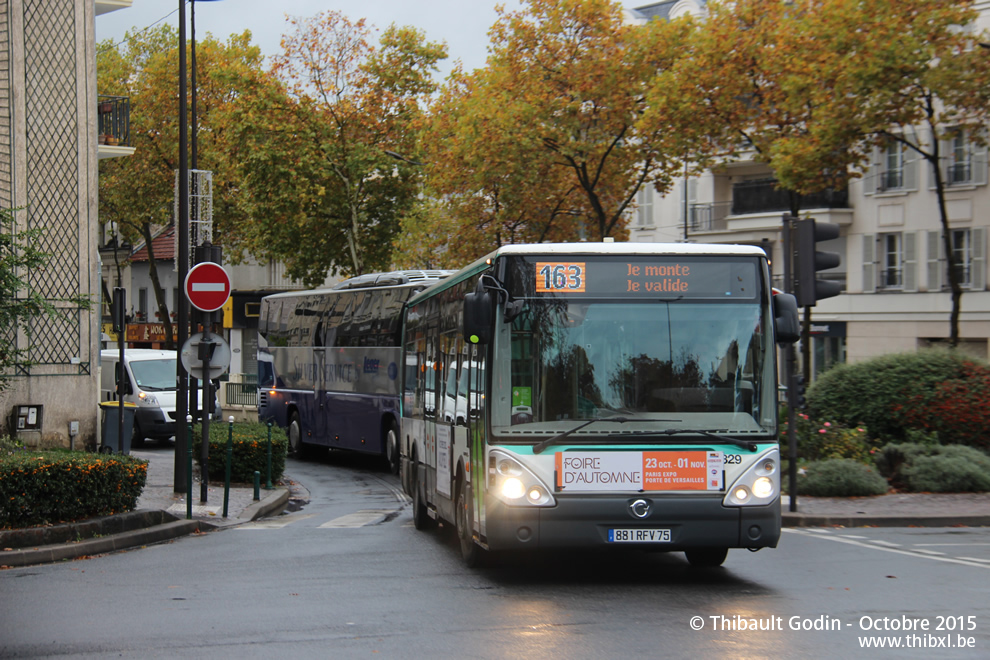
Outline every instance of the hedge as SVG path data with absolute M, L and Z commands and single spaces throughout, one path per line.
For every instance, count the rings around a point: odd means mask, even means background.
M 918 422 L 906 414 L 905 403 L 912 402 L 910 407 L 925 405 L 934 397 L 941 384 L 947 381 L 966 381 L 974 360 L 959 353 L 943 349 L 931 349 L 918 352 L 886 355 L 857 363 L 837 365 L 820 376 L 807 392 L 808 412 L 812 419 L 827 420 L 848 427 L 863 425 L 869 430 L 874 448 L 893 440 L 900 441 L 906 438 L 909 429 L 919 427 Z M 942 420 L 948 426 L 954 421 L 949 417 Z M 982 397 L 990 397 L 990 390 L 983 390 Z
M 130 456 L 61 451 L 0 451 L 0 524 L 5 528 L 12 528 L 69 522 L 96 516 L 104 516 L 133 510 L 145 485 L 147 477 L 147 462 Z
M 803 474 L 798 475 L 797 488 L 799 495 L 822 497 L 864 496 L 885 494 L 889 489 L 887 481 L 873 468 L 852 459 L 830 459 L 808 463 L 803 468 Z
M 232 445 L 231 481 L 239 483 L 253 483 L 255 470 L 259 472 L 263 483 L 266 479 L 267 463 L 267 445 L 269 429 L 268 425 L 256 422 L 233 423 Z M 209 478 L 214 481 L 224 481 L 225 475 L 228 437 L 230 433 L 230 422 L 212 422 L 209 429 L 208 470 Z M 284 472 L 288 443 L 285 431 L 275 425 L 271 429 L 272 452 L 271 477 L 273 483 L 281 479 Z M 194 458 L 201 467 L 201 456 L 202 434 L 201 428 L 197 425 L 193 431 L 193 446 Z
M 875 456 L 878 468 L 889 480 L 896 487 L 915 492 L 990 492 L 990 456 L 977 449 L 961 445 L 939 445 L 915 443 L 885 445 Z

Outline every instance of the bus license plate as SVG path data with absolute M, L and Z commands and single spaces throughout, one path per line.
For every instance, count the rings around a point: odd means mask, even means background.
M 660 543 L 671 542 L 671 529 L 610 529 L 608 532 L 608 543 Z

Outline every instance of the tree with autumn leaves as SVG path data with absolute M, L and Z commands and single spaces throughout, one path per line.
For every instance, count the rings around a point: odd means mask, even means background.
M 688 126 L 644 125 L 641 120 L 647 108 L 647 92 L 657 73 L 668 69 L 679 56 L 693 26 L 689 21 L 655 21 L 640 25 L 625 22 L 620 4 L 607 0 L 530 0 L 520 12 L 499 9 L 500 18 L 492 29 L 487 66 L 469 73 L 456 70 L 435 100 L 421 140 L 431 193 L 440 201 L 441 221 L 454 231 L 448 250 L 461 262 L 506 243 L 622 237 L 638 189 L 645 184 L 666 192 L 686 152 L 694 150 L 698 134 Z
M 960 26 L 971 26 L 977 17 L 971 2 L 935 0 L 793 0 L 786 2 L 737 0 L 710 4 L 707 19 L 673 69 L 661 73 L 651 93 L 646 122 L 704 122 L 704 132 L 721 144 L 724 158 L 730 159 L 749 148 L 774 171 L 779 187 L 792 192 L 792 214 L 799 212 L 800 195 L 844 187 L 852 176 L 876 177 L 868 168 L 874 150 L 895 142 L 930 165 L 936 193 L 953 305 L 950 321 L 950 344 L 958 343 L 961 289 L 945 201 L 946 156 L 941 150 L 944 139 L 961 134 L 981 142 L 990 111 L 990 57 L 981 45 L 988 37 Z
M 115 224 L 121 239 L 132 244 L 142 240 L 148 248 L 150 273 L 159 317 L 169 318 L 164 292 L 158 279 L 152 243 L 155 231 L 173 222 L 175 172 L 179 169 L 178 116 L 176 100 L 178 61 L 178 36 L 175 28 L 160 26 L 127 37 L 120 46 L 108 41 L 100 44 L 97 51 L 98 87 L 103 94 L 130 97 L 130 144 L 136 149 L 131 157 L 101 160 L 99 176 L 99 205 L 101 222 Z M 214 171 L 214 199 L 215 235 L 219 242 L 228 242 L 246 217 L 240 194 L 241 184 L 232 176 L 220 146 L 226 143 L 229 126 L 221 118 L 223 108 L 237 101 L 240 93 L 237 84 L 246 71 L 261 67 L 260 49 L 250 44 L 250 34 L 246 32 L 222 42 L 209 35 L 197 42 L 198 168 Z M 171 337 L 171 324 L 165 323 L 166 334 Z
M 313 285 L 323 282 L 328 272 L 352 275 L 389 268 L 401 217 L 411 212 L 418 202 L 421 171 L 414 163 L 418 152 L 414 124 L 421 119 L 423 102 L 436 88 L 432 76 L 439 61 L 447 56 L 445 46 L 429 42 L 418 29 L 392 26 L 383 32 L 376 46 L 371 42 L 372 32 L 362 19 L 354 23 L 338 12 L 326 12 L 309 19 L 289 19 L 293 31 L 282 39 L 283 51 L 269 71 L 251 70 L 244 86 L 246 91 L 226 118 L 234 133 L 228 145 L 228 163 L 239 178 L 252 221 L 242 228 L 234 243 L 253 255 L 283 262 L 288 275 Z

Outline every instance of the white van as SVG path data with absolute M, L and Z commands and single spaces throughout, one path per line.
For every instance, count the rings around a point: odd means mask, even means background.
M 125 349 L 124 360 L 125 369 L 124 402 L 136 404 L 132 443 L 138 445 L 145 439 L 166 440 L 175 435 L 177 377 L 177 351 L 146 349 Z M 119 349 L 101 350 L 101 402 L 117 400 L 116 389 L 116 378 L 119 355 Z M 214 419 L 223 419 L 219 404 L 216 398 Z M 202 391 L 198 391 L 200 407 L 203 400 Z

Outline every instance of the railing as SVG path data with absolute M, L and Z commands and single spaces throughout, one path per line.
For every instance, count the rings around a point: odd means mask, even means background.
M 731 209 L 731 202 L 719 202 L 707 204 L 692 204 L 690 208 L 689 221 L 689 226 L 692 231 L 718 231 L 727 229 L 727 218 Z
M 98 100 L 98 143 L 113 146 L 130 146 L 129 119 L 129 97 L 99 95 Z
M 253 407 L 257 406 L 258 402 L 258 389 L 256 384 L 243 382 L 242 383 L 232 382 L 225 383 L 226 405 L 235 405 Z
M 776 187 L 776 181 L 772 179 L 763 179 L 733 184 L 731 214 L 735 215 L 787 211 L 791 208 L 789 192 Z M 800 200 L 801 209 L 826 208 L 849 208 L 848 191 L 844 190 L 828 190 L 813 194 L 803 195 Z

